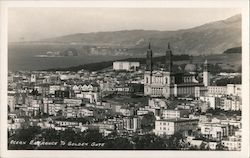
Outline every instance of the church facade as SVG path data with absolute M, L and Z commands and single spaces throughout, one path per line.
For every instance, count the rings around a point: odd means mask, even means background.
M 206 88 L 206 86 L 209 86 L 209 73 L 207 67 L 207 62 L 206 60 L 204 64 L 203 77 L 203 82 L 199 82 L 197 79 L 196 67 L 195 65 L 191 63 L 186 65 L 185 68 L 185 72 L 179 73 L 173 72 L 173 58 L 172 51 L 169 44 L 168 43 L 168 47 L 166 51 L 164 62 L 164 67 L 162 68 L 158 68 L 153 65 L 153 52 L 151 48 L 150 43 L 147 51 L 146 66 L 146 70 L 144 74 L 144 95 L 152 97 L 162 97 L 166 98 L 173 97 L 196 97 L 196 93 L 200 93 L 200 90 Z

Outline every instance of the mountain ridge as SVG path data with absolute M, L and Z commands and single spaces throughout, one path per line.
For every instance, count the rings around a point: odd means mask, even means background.
M 202 25 L 187 29 L 183 29 L 172 31 L 146 30 L 139 29 L 133 30 L 110 31 L 104 32 L 79 33 L 41 40 L 37 42 L 59 43 L 72 44 L 87 46 L 94 46 L 114 48 L 126 48 L 129 50 L 126 52 L 122 52 L 129 55 L 140 54 L 145 52 L 142 52 L 148 44 L 150 42 L 154 50 L 160 54 L 164 53 L 168 42 L 170 42 L 174 54 L 204 55 L 217 54 L 221 54 L 226 50 L 230 48 L 237 47 L 241 46 L 241 14 L 236 15 L 223 20 L 211 22 Z

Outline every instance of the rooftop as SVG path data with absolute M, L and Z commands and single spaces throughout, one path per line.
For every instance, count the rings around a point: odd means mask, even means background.
M 158 121 L 171 122 L 184 122 L 195 121 L 199 121 L 199 119 L 195 119 L 181 118 L 173 118 L 175 119 L 170 118 L 172 119 L 167 119 L 155 120 Z

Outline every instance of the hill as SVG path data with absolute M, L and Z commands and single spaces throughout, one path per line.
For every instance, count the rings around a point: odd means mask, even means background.
M 240 53 L 241 55 L 242 51 L 242 47 L 237 47 L 228 49 L 227 50 L 223 52 L 223 54 L 227 54 L 236 53 Z
M 203 55 L 219 54 L 230 48 L 237 47 L 241 46 L 241 15 L 236 15 L 224 20 L 208 23 L 203 25 L 188 29 L 172 31 L 141 30 L 126 30 L 111 32 L 83 33 L 74 34 L 70 35 L 47 39 L 38 42 L 45 43 L 59 43 L 81 45 L 83 50 L 79 52 L 81 52 L 90 54 L 93 53 L 91 50 L 93 46 L 96 50 L 94 53 L 100 55 L 104 54 L 108 52 L 115 55 L 119 55 L 119 54 L 131 56 L 136 55 L 140 55 L 145 53 L 145 48 L 150 40 L 154 52 L 161 54 L 165 51 L 168 42 L 170 42 L 173 48 L 175 54 Z

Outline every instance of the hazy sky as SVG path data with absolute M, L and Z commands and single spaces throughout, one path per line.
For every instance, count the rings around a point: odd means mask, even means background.
M 170 9 L 156 9 L 152 8 L 144 9 L 132 9 L 110 8 L 10 8 L 8 16 L 9 41 L 31 40 L 35 40 L 52 37 L 76 33 L 81 33 L 105 31 L 130 30 L 134 29 L 155 30 L 175 30 L 189 28 L 209 22 L 225 19 L 236 14 L 240 13 L 240 9 L 223 9 L 219 8 L 217 9 L 213 8 L 209 9 L 178 9 L 174 8 Z

